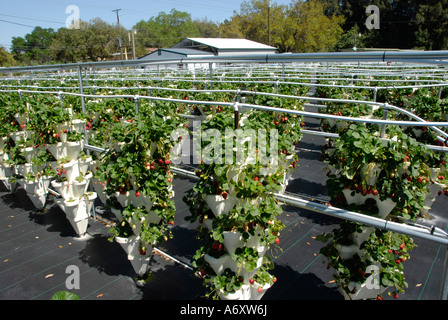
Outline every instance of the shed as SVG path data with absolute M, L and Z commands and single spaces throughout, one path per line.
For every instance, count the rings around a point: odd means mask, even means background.
M 190 57 L 225 56 L 232 55 L 257 54 L 271 54 L 275 53 L 277 49 L 274 47 L 246 39 L 222 38 L 185 38 L 178 43 L 167 49 L 159 49 L 138 59 L 144 62 L 159 61 L 169 59 L 180 59 Z M 180 67 L 177 64 L 168 66 L 166 67 Z M 188 65 L 183 64 L 180 66 L 184 67 Z M 204 67 L 208 67 L 208 64 L 204 64 Z M 196 66 L 188 66 L 194 68 Z
M 217 56 L 228 55 L 255 54 L 255 53 L 270 54 L 275 53 L 277 49 L 274 47 L 250 40 L 234 38 L 186 38 L 173 46 L 172 48 L 186 48 L 200 50 L 206 52 L 210 52 Z

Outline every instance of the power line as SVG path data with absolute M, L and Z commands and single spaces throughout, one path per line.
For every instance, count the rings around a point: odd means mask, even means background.
M 63 22 L 51 20 L 41 19 L 26 17 L 13 15 L 5 14 L 0 14 L 0 16 L 3 16 L 16 18 L 21 19 L 32 20 L 46 22 L 56 23 L 59 24 L 64 25 L 65 23 Z
M 28 27 L 35 28 L 35 26 L 28 25 L 14 22 L 1 19 L 0 20 L 2 22 L 4 22 L 12 24 L 17 25 Z

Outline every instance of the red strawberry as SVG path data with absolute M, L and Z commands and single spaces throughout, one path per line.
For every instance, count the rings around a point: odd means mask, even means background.
M 168 165 L 171 163 L 171 160 L 167 159 L 166 161 L 165 159 L 165 164 Z
M 373 195 L 378 195 L 379 193 L 377 189 L 375 189 L 372 191 Z
M 398 297 L 398 293 L 396 292 L 393 293 L 393 298 L 397 299 Z
M 223 193 L 222 191 L 222 197 L 225 199 L 227 199 L 228 194 L 225 190 Z
M 255 281 L 252 277 L 249 281 L 251 285 L 252 284 L 253 285 Z
M 138 190 L 135 194 L 136 197 L 139 197 L 141 194 Z
M 423 177 L 419 176 L 417 179 L 417 180 L 420 184 L 423 180 Z
M 258 181 L 259 179 L 259 177 L 257 175 L 255 178 L 254 176 L 254 181 Z
M 400 246 L 401 251 L 405 246 L 405 243 L 402 243 Z
M 174 225 L 174 220 L 170 220 L 168 223 L 172 225 Z
M 259 293 L 262 293 L 263 290 L 262 287 L 259 287 L 258 290 Z
M 276 238 L 275 241 L 276 244 L 278 245 L 280 242 L 279 238 Z
M 275 277 L 273 277 L 272 281 L 275 283 L 277 280 L 277 278 Z

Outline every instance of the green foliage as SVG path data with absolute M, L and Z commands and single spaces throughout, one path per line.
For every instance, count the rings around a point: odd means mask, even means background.
M 60 292 L 56 292 L 51 298 L 51 300 L 79 300 L 79 296 L 76 294 L 71 292 L 65 291 L 58 291 Z

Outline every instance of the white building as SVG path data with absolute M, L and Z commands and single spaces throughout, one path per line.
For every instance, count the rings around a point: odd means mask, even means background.
M 277 48 L 246 39 L 218 38 L 186 38 L 178 43 L 167 49 L 159 49 L 138 59 L 144 62 L 152 62 L 172 60 L 180 60 L 184 58 L 197 58 L 219 56 L 221 56 L 255 54 L 272 54 L 276 53 Z M 178 63 L 174 63 L 167 66 L 168 67 L 182 67 L 195 68 L 199 67 L 198 63 L 192 64 Z M 203 67 L 210 67 L 207 62 Z

